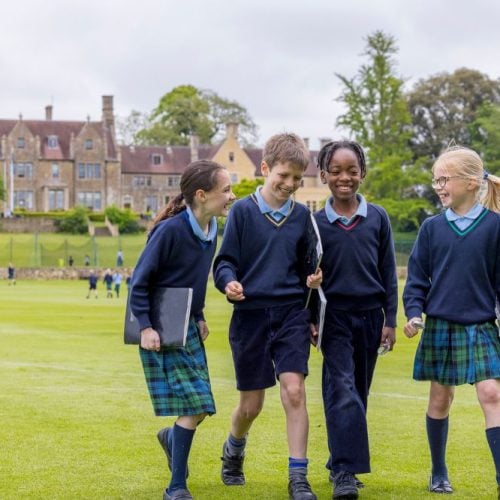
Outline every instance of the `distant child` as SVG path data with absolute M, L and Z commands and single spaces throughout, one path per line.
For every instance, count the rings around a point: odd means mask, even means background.
M 15 269 L 12 263 L 9 263 L 8 268 L 8 285 L 16 285 L 15 270 Z
M 124 260 L 123 251 L 120 249 L 117 253 L 116 266 L 119 267 L 123 266 Z
M 306 478 L 308 461 L 307 456 L 308 423 L 304 379 L 308 372 L 311 332 L 309 311 L 304 309 L 306 286 L 319 287 L 322 273 L 307 276 L 315 270 L 307 267 L 306 256 L 308 227 L 312 225 L 310 213 L 306 207 L 294 201 L 293 195 L 300 185 L 309 161 L 309 153 L 302 140 L 294 134 L 284 133 L 272 137 L 265 146 L 260 170 L 266 181 L 255 193 L 235 203 L 228 218 L 220 251 L 214 263 L 215 285 L 234 305 L 229 334 L 235 369 L 240 401 L 233 413 L 230 432 L 222 451 L 222 480 L 227 485 L 241 485 L 245 482 L 243 467 L 247 435 L 253 422 L 262 409 L 266 388 L 274 386 L 279 379 L 281 399 L 286 415 L 289 453 L 289 497 L 295 500 L 316 499 Z
M 395 254 L 390 222 L 386 211 L 380 206 L 370 203 L 357 191 L 367 172 L 365 157 L 362 147 L 356 141 L 330 141 L 320 151 L 318 158 L 321 181 L 329 187 L 331 194 L 324 208 L 315 214 L 323 248 L 322 268 L 324 275 L 323 289 L 327 302 L 321 348 L 323 355 L 323 371 L 322 388 L 330 457 L 327 466 L 333 486 L 333 498 L 358 498 L 358 488 L 364 487 L 355 474 L 370 472 L 370 457 L 366 414 L 368 396 L 378 356 L 377 352 L 380 345 L 391 351 L 394 345 L 398 296 Z
M 122 275 L 118 269 L 113 275 L 113 282 L 116 298 L 119 298 L 121 285 L 123 279 Z
M 97 286 L 98 278 L 95 273 L 94 270 L 90 270 L 88 279 L 89 283 L 89 289 L 87 297 L 87 299 L 90 298 L 91 293 L 93 292 L 95 296 L 96 300 L 98 297 Z
M 87 253 L 84 257 L 84 264 L 85 266 L 89 266 L 90 264 L 90 258 L 88 254 Z
M 103 279 L 103 282 L 106 286 L 107 295 L 105 296 L 108 298 L 112 298 L 113 296 L 113 274 L 112 274 L 110 269 L 108 268 L 105 272 Z
M 426 419 L 426 427 L 432 462 L 429 491 L 436 493 L 452 493 L 445 459 L 448 430 L 449 411 L 454 397 L 455 385 L 475 384 L 477 396 L 485 417 L 486 435 L 495 465 L 499 499 L 500 495 L 500 344 L 499 333 L 495 323 L 495 301 L 500 298 L 500 191 L 500 178 L 487 173 L 478 154 L 464 147 L 453 147 L 441 154 L 434 164 L 432 185 L 445 210 L 442 214 L 424 220 L 409 259 L 407 280 L 403 295 L 405 311 L 408 322 L 403 329 L 407 337 L 412 337 L 419 332 L 415 321 L 422 321 L 422 314 L 426 313 L 425 326 L 416 352 L 413 375 L 414 380 L 429 380 L 431 384 Z M 479 200 L 479 192 L 484 182 L 487 187 Z
M 192 499 L 186 484 L 188 458 L 195 431 L 204 418 L 215 413 L 215 406 L 210 383 L 204 344 L 209 332 L 203 313 L 208 275 L 216 247 L 217 231 L 216 217 L 227 215 L 229 204 L 235 199 L 227 170 L 215 162 L 203 160 L 191 163 L 182 174 L 180 184 L 181 194 L 174 198 L 157 217 L 147 243 L 133 272 L 130 300 L 131 308 L 138 321 L 141 331 L 140 355 L 152 403 L 156 416 L 178 416 L 175 425 L 160 430 L 157 435 L 159 441 L 166 454 L 169 468 L 172 472 L 171 481 L 163 496 L 163 500 L 178 499 Z M 190 325 L 185 347 L 161 347 L 159 335 L 151 326 L 150 313 L 150 289 L 157 286 L 170 287 L 191 287 L 193 291 Z

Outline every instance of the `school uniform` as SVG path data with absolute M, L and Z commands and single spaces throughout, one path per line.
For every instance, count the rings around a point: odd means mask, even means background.
M 203 233 L 189 207 L 178 214 L 159 223 L 150 234 L 147 244 L 136 265 L 131 282 L 130 301 L 131 309 L 139 324 L 141 330 L 151 326 L 149 314 L 149 292 L 154 286 L 171 287 L 191 287 L 193 291 L 190 323 L 185 347 L 162 347 L 159 352 L 139 349 L 148 388 L 156 415 L 195 415 L 203 413 L 211 414 L 215 413 L 215 406 L 210 384 L 205 349 L 197 328 L 196 322 L 205 318 L 203 313 L 208 275 L 216 246 L 217 227 L 215 217 L 210 224 L 210 231 L 208 236 Z
M 395 327 L 397 310 L 397 281 L 394 246 L 389 218 L 382 207 L 366 202 L 363 196 L 357 194 L 359 205 L 357 211 L 350 220 L 338 215 L 332 206 L 332 196 L 328 199 L 325 208 L 315 213 L 316 219 L 322 242 L 324 255 L 321 266 L 323 271 L 322 287 L 327 300 L 327 304 L 321 348 L 323 355 L 322 387 L 329 448 L 331 456 L 326 467 L 334 472 L 347 471 L 354 474 L 370 472 L 370 460 L 366 414 L 368 395 L 377 359 L 383 326 Z
M 500 216 L 477 203 L 466 216 L 460 217 L 450 209 L 441 214 L 426 219 L 421 227 L 408 263 L 408 276 L 403 295 L 406 317 L 411 318 L 426 314 L 425 327 L 416 352 L 413 377 L 417 380 L 433 380 L 445 385 L 457 385 L 489 379 L 500 378 L 500 341 L 495 323 L 495 302 L 500 298 Z
M 306 207 L 290 199 L 276 212 L 267 206 L 258 189 L 255 193 L 235 203 L 232 207 L 226 223 L 222 244 L 213 266 L 215 286 L 223 293 L 227 284 L 232 281 L 241 282 L 246 300 L 233 302 L 234 308 L 229 331 L 229 337 L 235 368 L 238 390 L 254 390 L 263 389 L 276 385 L 276 377 L 285 372 L 308 373 L 307 366 L 310 348 L 309 312 L 304 307 L 306 292 L 306 277 L 314 271 L 307 260 L 308 232 L 311 226 L 310 212 Z

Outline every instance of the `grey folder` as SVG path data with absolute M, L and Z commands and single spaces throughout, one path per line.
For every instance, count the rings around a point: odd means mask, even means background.
M 185 346 L 191 310 L 191 306 L 193 290 L 188 288 L 157 287 L 151 291 L 150 300 L 150 318 L 153 328 L 160 334 L 160 342 L 162 346 Z M 125 344 L 140 344 L 140 338 L 141 338 L 139 325 L 130 308 L 130 293 L 129 293 L 126 310 L 124 330 L 124 340 Z

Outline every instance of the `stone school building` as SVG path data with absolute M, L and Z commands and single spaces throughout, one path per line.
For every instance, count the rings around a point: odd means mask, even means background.
M 111 205 L 130 209 L 137 213 L 157 212 L 173 197 L 179 193 L 180 178 L 188 163 L 198 159 L 210 159 L 224 165 L 230 173 L 233 184 L 245 179 L 253 180 L 261 176 L 260 168 L 262 149 L 241 147 L 237 138 L 237 124 L 227 124 L 225 138 L 218 145 L 199 145 L 194 136 L 189 146 L 160 145 L 156 146 L 123 146 L 116 142 L 113 96 L 102 96 L 102 116 L 100 121 L 62 121 L 53 119 L 53 106 L 45 106 L 45 120 L 28 120 L 20 116 L 16 119 L 0 119 L 0 166 L 6 197 L 0 204 L 0 212 L 7 216 L 17 209 L 39 212 L 70 209 L 79 204 L 99 213 Z M 321 184 L 316 163 L 318 151 L 311 151 L 311 160 L 296 198 L 314 211 L 328 195 L 328 190 Z

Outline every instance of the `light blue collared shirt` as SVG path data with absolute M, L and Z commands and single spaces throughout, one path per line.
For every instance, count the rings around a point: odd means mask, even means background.
M 462 216 L 457 214 L 450 208 L 446 209 L 445 214 L 448 221 L 454 222 L 459 229 L 463 231 L 469 227 L 477 218 L 480 215 L 484 208 L 480 203 L 476 203 L 466 214 Z
M 260 192 L 262 186 L 258 186 L 255 192 L 255 194 L 258 204 L 259 209 L 262 214 L 268 214 L 277 222 L 281 221 L 284 218 L 289 214 L 292 203 L 291 197 L 277 210 L 270 208 L 263 198 Z
M 208 235 L 204 233 L 198 222 L 195 217 L 189 205 L 186 210 L 188 215 L 190 225 L 194 233 L 201 241 L 206 242 L 213 241 L 216 236 L 217 232 L 217 223 L 215 217 L 212 218 L 209 224 L 209 230 Z
M 366 218 L 367 214 L 367 204 L 366 200 L 362 195 L 358 193 L 356 197 L 359 203 L 359 205 L 355 213 L 351 218 L 339 215 L 334 209 L 332 205 L 333 197 L 334 196 L 330 196 L 327 201 L 325 207 L 325 212 L 328 219 L 330 223 L 334 223 L 337 220 L 346 226 L 350 224 L 355 217 L 360 216 Z

